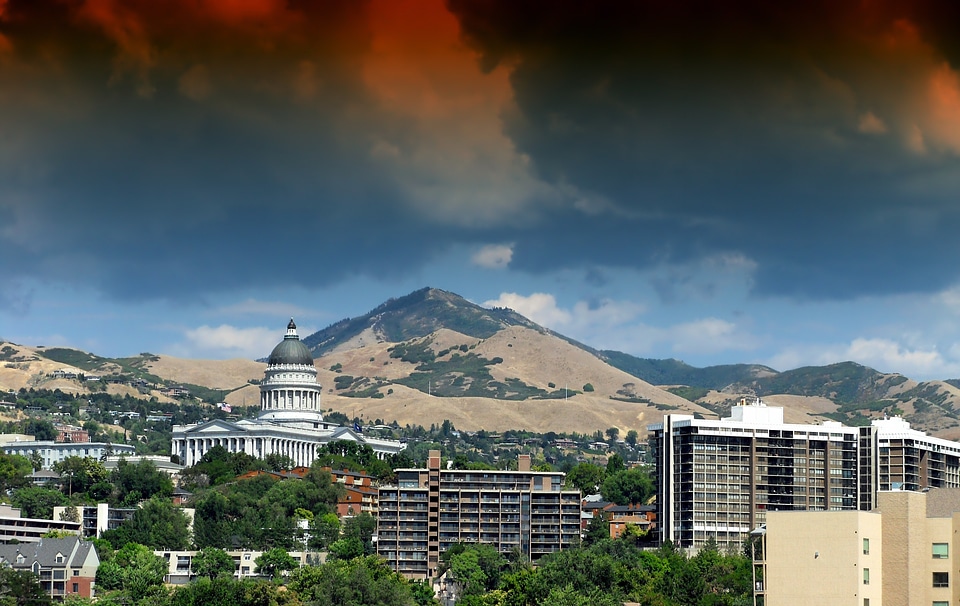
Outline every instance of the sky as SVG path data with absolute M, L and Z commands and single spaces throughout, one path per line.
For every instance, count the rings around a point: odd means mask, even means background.
M 410 0 L 0 0 L 0 338 L 25 345 L 68 346 L 115 358 L 147 351 L 191 358 L 263 358 L 280 338 L 291 315 L 304 335 L 427 285 L 451 291 L 479 304 L 509 306 L 537 322 L 594 347 L 693 364 L 762 363 L 779 370 L 850 360 L 920 380 L 960 377 L 960 5 L 946 1 L 744 2 Z

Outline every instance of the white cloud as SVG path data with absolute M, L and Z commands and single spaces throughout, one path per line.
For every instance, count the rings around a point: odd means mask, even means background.
M 486 245 L 476 252 L 471 258 L 472 263 L 480 267 L 491 269 L 503 269 L 507 267 L 512 260 L 514 243 L 508 244 Z
M 880 338 L 857 338 L 846 344 L 818 345 L 810 344 L 799 347 L 791 347 L 774 356 L 767 364 L 780 371 L 793 369 L 803 366 L 824 365 L 847 361 L 852 361 L 882 372 L 895 372 L 917 380 L 946 379 L 960 376 L 960 347 L 953 347 L 948 358 L 935 347 L 911 347 L 892 339 Z
M 259 358 L 267 355 L 282 337 L 282 331 L 276 328 L 255 327 L 251 328 L 239 328 L 225 324 L 215 327 L 205 325 L 185 331 L 186 342 L 176 348 L 177 355 L 190 357 L 243 358 Z
M 907 376 L 928 378 L 933 377 L 948 378 L 960 374 L 960 364 L 945 359 L 941 353 L 935 349 L 909 349 L 897 342 L 887 339 L 864 339 L 860 338 L 853 341 L 847 348 L 846 355 L 850 359 L 885 372 L 899 372 Z
M 938 297 L 941 303 L 947 307 L 951 312 L 960 314 L 960 286 L 955 286 L 940 293 Z
M 484 302 L 483 305 L 487 307 L 506 307 L 514 310 L 535 322 L 549 328 L 557 329 L 570 323 L 572 317 L 571 313 L 558 307 L 554 295 L 546 293 L 534 293 L 528 297 L 514 293 L 502 293 L 498 299 Z
M 736 324 L 716 318 L 704 318 L 698 320 L 673 326 L 662 330 L 661 340 L 670 344 L 674 351 L 680 353 L 687 353 L 706 354 L 726 351 L 749 350 L 754 348 L 757 344 L 757 339 L 739 328 Z
M 502 293 L 498 299 L 484 302 L 485 307 L 508 307 L 544 326 L 599 349 L 613 349 L 637 355 L 649 355 L 655 351 L 667 349 L 680 354 L 709 354 L 727 351 L 744 351 L 754 349 L 758 344 L 758 339 L 736 324 L 716 318 L 704 318 L 667 327 L 654 327 L 638 321 L 645 310 L 644 306 L 633 302 L 605 299 L 593 305 L 581 300 L 569 308 L 560 307 L 552 293 L 536 293 L 526 296 L 515 293 Z

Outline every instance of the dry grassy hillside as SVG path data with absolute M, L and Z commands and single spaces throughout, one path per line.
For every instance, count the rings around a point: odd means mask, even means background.
M 171 380 L 178 383 L 186 383 L 208 387 L 212 389 L 233 389 L 246 384 L 252 379 L 257 380 L 262 379 L 266 364 L 246 359 L 210 360 L 184 359 L 161 355 L 158 360 L 149 362 L 145 367 L 149 372 L 162 378 Z
M 606 364 L 592 355 L 556 337 L 521 327 L 510 327 L 484 341 L 444 328 L 429 336 L 434 353 L 464 345 L 486 359 L 502 358 L 504 362 L 488 367 L 496 380 L 515 377 L 530 385 L 546 390 L 567 386 L 573 391 L 581 391 L 586 383 L 593 385 L 595 392 L 576 394 L 567 399 L 515 401 L 473 397 L 435 397 L 395 383 L 381 389 L 382 399 L 351 398 L 337 395 L 331 387 L 337 375 L 380 377 L 389 381 L 408 376 L 417 366 L 390 357 L 389 350 L 394 344 L 356 341 L 354 349 L 339 347 L 316 361 L 319 379 L 324 386 L 324 406 L 352 416 L 428 426 L 449 419 L 456 427 L 466 430 L 485 429 L 495 431 L 520 428 L 541 432 L 591 432 L 616 425 L 624 433 L 632 428 L 643 432 L 648 423 L 658 422 L 666 411 L 698 412 L 710 417 L 710 411 L 648 384 Z M 615 400 L 610 398 L 647 398 L 652 404 Z
M 60 389 L 74 393 L 79 393 L 85 391 L 79 381 L 63 379 L 53 379 L 48 375 L 56 370 L 65 369 L 75 372 L 83 372 L 79 369 L 71 366 L 45 359 L 36 354 L 43 349 L 8 343 L 0 343 L 0 349 L 5 351 L 3 361 L 0 365 L 0 392 L 30 388 Z

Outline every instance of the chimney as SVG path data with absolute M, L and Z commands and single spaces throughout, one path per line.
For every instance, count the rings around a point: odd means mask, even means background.
M 529 472 L 531 469 L 531 460 L 530 455 L 526 454 L 521 454 L 518 458 L 518 471 L 525 472 Z

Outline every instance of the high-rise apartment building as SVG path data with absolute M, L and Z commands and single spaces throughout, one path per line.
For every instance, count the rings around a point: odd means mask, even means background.
M 768 511 L 873 510 L 878 490 L 910 489 L 960 486 L 960 444 L 928 436 L 911 428 L 900 418 L 876 420 L 868 427 L 847 427 L 833 421 L 814 425 L 783 423 L 783 409 L 757 402 L 733 407 L 730 417 L 718 420 L 697 419 L 689 415 L 665 415 L 663 423 L 649 426 L 657 479 L 657 516 L 662 540 L 669 540 L 683 548 L 699 549 L 711 538 L 722 547 L 737 547 L 750 531 L 763 525 Z
M 435 575 L 441 554 L 457 542 L 488 543 L 504 554 L 517 550 L 532 560 L 576 544 L 580 534 L 580 492 L 563 490 L 564 473 L 531 471 L 529 455 L 521 455 L 517 471 L 489 470 L 460 470 L 442 469 L 440 451 L 430 451 L 427 469 L 397 469 L 397 485 L 380 487 L 377 552 L 397 571 L 410 578 L 428 578 Z
M 787 424 L 783 422 L 783 408 L 764 406 L 759 400 L 756 404 L 735 406 L 729 418 L 718 420 L 696 419 L 689 415 L 666 415 L 662 424 L 651 426 L 658 487 L 657 514 L 662 538 L 684 548 L 698 548 L 713 538 L 721 548 L 736 547 L 751 530 L 764 523 L 766 512 L 773 510 L 805 510 L 858 509 L 859 430 L 831 422 L 821 425 Z
M 877 468 L 876 479 L 876 489 L 881 491 L 900 490 L 922 490 L 926 488 L 960 487 L 960 443 L 930 436 L 910 428 L 909 423 L 898 417 L 873 421 L 872 427 L 876 430 L 875 440 Z

